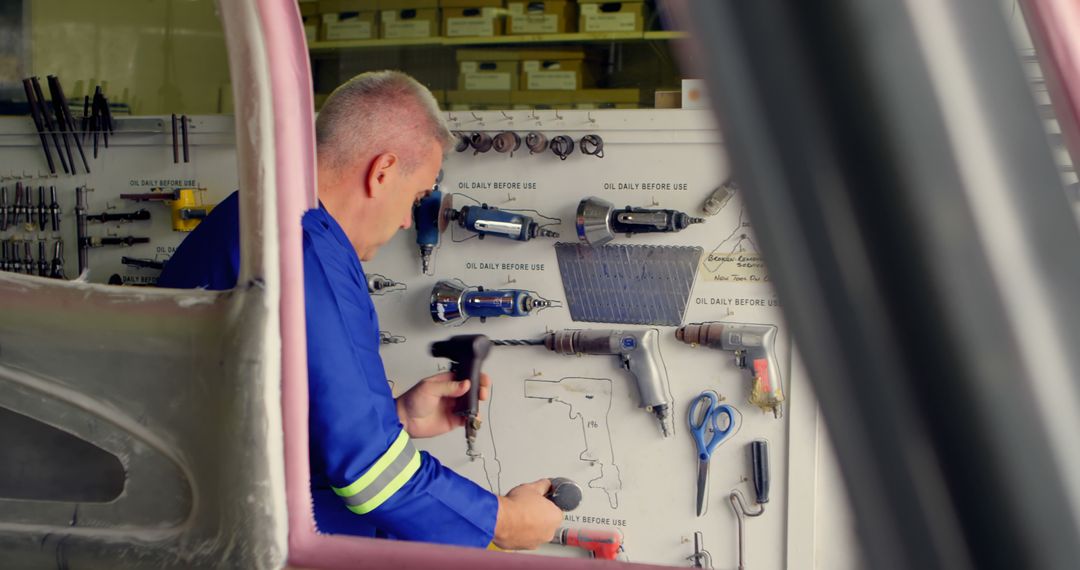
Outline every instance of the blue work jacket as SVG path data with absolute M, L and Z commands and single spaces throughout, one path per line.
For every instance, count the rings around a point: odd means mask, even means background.
M 469 546 L 484 547 L 492 541 L 498 505 L 496 496 L 444 466 L 426 452 L 415 452 L 401 426 L 379 352 L 378 321 L 359 259 L 339 224 L 321 207 L 307 212 L 302 219 L 308 361 L 310 454 L 315 519 L 319 530 L 324 533 L 375 536 Z M 235 286 L 239 263 L 238 198 L 235 192 L 215 208 L 168 261 L 157 284 L 162 287 L 225 289 Z

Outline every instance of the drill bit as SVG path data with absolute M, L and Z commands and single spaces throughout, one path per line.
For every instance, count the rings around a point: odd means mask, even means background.
M 556 232 L 549 230 L 545 228 L 540 227 L 536 229 L 535 237 L 542 237 L 559 238 L 560 234 Z
M 49 274 L 49 261 L 46 254 L 46 240 L 42 239 L 38 241 L 38 250 L 37 273 L 39 277 L 47 277 Z
M 367 285 L 369 293 L 377 293 L 382 292 L 386 289 L 388 289 L 402 284 L 393 280 L 377 274 L 373 274 L 367 278 Z
M 45 202 L 44 186 L 38 186 L 38 197 L 39 199 L 37 208 L 38 224 L 39 231 L 44 231 L 48 220 L 48 207 Z
M 14 203 L 12 207 L 9 211 L 9 224 L 16 227 L 21 223 L 23 194 L 23 187 L 21 182 L 16 182 L 15 191 Z
M 58 279 L 66 279 L 64 271 L 64 264 L 63 239 L 57 239 L 54 244 L 54 255 L 51 261 L 51 266 L 50 277 Z
M 35 265 L 32 253 L 32 243 L 28 240 L 23 240 L 23 270 L 25 274 L 32 275 L 35 273 Z
M 498 346 L 543 346 L 546 341 L 542 338 L 540 339 L 513 339 L 491 340 L 492 344 Z
M 55 186 L 50 186 L 50 192 L 51 202 L 49 206 L 49 211 L 51 219 L 51 230 L 55 232 L 60 231 L 61 209 L 57 199 L 56 189 Z
M 8 202 L 8 194 L 6 186 L 5 187 L 0 188 L 0 231 L 6 231 L 8 226 L 8 213 L 9 209 Z

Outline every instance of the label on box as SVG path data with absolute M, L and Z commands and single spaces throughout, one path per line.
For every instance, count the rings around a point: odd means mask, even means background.
M 317 37 L 317 33 L 318 27 L 313 24 L 305 24 L 304 28 L 306 39 L 309 44 L 316 41 Z
M 521 63 L 523 71 L 529 72 L 545 70 L 548 71 L 558 71 L 562 70 L 562 65 L 557 61 L 550 61 L 545 67 L 541 68 L 541 61 L 535 60 L 528 60 Z
M 599 11 L 599 5 L 593 4 L 585 4 L 580 7 L 584 32 L 630 32 L 637 31 L 637 12 L 624 12 L 604 13 Z
M 559 15 L 555 14 L 527 14 L 523 15 L 515 15 L 510 18 L 511 26 L 510 34 L 537 34 L 554 33 L 558 32 L 558 26 L 560 19 Z
M 374 35 L 372 23 L 368 21 L 347 20 L 343 22 L 327 23 L 325 37 L 326 40 L 343 40 L 372 39 Z
M 576 90 L 579 74 L 575 71 L 536 71 L 527 73 L 527 89 L 532 90 Z
M 446 19 L 446 28 L 445 33 L 447 37 L 494 36 L 494 16 L 481 15 L 480 17 L 452 17 Z
M 463 74 L 463 89 L 468 90 L 510 90 L 512 86 L 511 73 L 490 72 L 468 73 Z
M 382 12 L 383 31 L 385 38 L 422 38 L 431 36 L 431 20 L 422 19 L 398 20 L 398 13 L 394 10 L 387 10 Z

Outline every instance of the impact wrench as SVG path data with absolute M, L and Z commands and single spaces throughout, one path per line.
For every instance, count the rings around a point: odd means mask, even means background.
M 481 424 L 479 413 L 479 396 L 481 371 L 482 365 L 489 353 L 492 343 L 485 335 L 476 334 L 454 336 L 446 340 L 436 342 L 431 345 L 431 354 L 436 357 L 450 359 L 454 381 L 470 379 L 470 387 L 467 393 L 457 399 L 455 406 L 455 414 L 467 418 L 465 427 L 468 457 L 473 460 L 481 455 L 475 451 L 476 436 Z

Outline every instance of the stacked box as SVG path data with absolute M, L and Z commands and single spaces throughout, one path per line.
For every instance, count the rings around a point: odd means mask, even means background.
M 512 91 L 518 89 L 519 79 L 519 67 L 520 53 L 515 50 L 483 49 L 459 49 L 456 53 L 456 59 L 459 65 L 458 91 Z M 508 96 L 504 99 L 508 102 Z
M 596 0 L 580 0 L 579 30 L 586 33 L 609 32 L 642 32 L 647 13 L 647 6 L 643 1 L 603 2 Z
M 303 17 L 303 23 L 306 40 L 309 44 L 318 40 L 319 39 L 320 23 L 320 19 L 318 15 L 308 16 Z
M 319 39 L 328 41 L 373 39 L 377 37 L 377 12 L 375 8 L 375 3 L 370 0 L 318 0 L 318 12 L 320 21 Z
M 458 89 L 466 91 L 512 91 L 518 89 L 518 69 L 517 62 L 511 61 L 481 61 L 463 61 L 459 63 Z
M 523 90 L 576 90 L 593 85 L 593 75 L 586 65 L 585 56 L 583 48 L 576 48 L 555 48 L 536 50 L 524 50 L 520 51 L 521 63 L 521 85 Z
M 524 90 L 577 90 L 594 85 L 593 75 L 586 65 L 584 50 L 580 48 L 563 48 L 565 49 L 525 50 L 521 52 L 521 85 Z
M 503 35 L 504 26 L 502 17 L 504 13 L 502 0 L 441 0 L 443 31 L 445 37 L 490 37 Z
M 543 1 L 521 2 L 511 1 L 507 3 L 508 20 L 507 25 L 508 34 L 514 35 L 523 34 L 552 34 L 574 32 L 577 28 L 577 5 L 572 2 L 561 1 Z
M 379 9 L 379 37 L 389 39 L 408 39 L 437 37 L 440 33 L 440 21 L 437 0 L 378 0 Z

